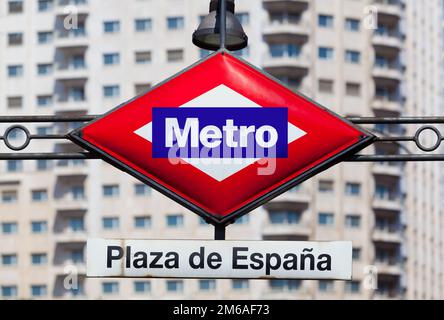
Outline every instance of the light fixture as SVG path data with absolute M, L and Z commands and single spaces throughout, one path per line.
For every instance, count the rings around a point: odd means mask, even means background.
M 203 49 L 216 51 L 221 48 L 221 28 L 222 24 L 221 22 L 220 5 L 219 0 L 211 0 L 210 5 L 210 13 L 203 19 L 198 28 L 193 34 L 193 43 L 197 46 Z M 225 48 L 231 51 L 240 50 L 244 48 L 248 45 L 248 38 L 244 31 L 240 22 L 234 14 L 235 10 L 234 0 L 226 0 L 226 31 Z

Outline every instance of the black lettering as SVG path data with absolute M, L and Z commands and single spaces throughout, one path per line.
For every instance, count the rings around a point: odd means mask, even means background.
M 192 268 L 195 269 L 202 269 L 205 267 L 204 262 L 205 253 L 205 249 L 204 247 L 200 247 L 199 252 L 194 252 L 190 255 L 189 259 L 189 263 Z M 198 263 L 195 263 L 195 258 L 197 258 L 198 259 Z
M 207 263 L 210 269 L 217 269 L 221 267 L 222 263 L 222 258 L 220 254 L 215 252 L 214 252 L 210 254 L 209 255 L 207 259 Z
M 134 263 L 133 261 L 134 268 L 138 269 L 143 268 L 147 268 L 147 254 L 144 252 L 137 252 L 134 256 Z M 139 257 L 141 258 L 138 258 Z
M 158 263 L 163 254 L 161 253 L 163 252 L 152 252 L 151 251 L 150 256 L 154 256 L 154 258 L 151 262 L 149 266 L 149 268 L 157 269 L 161 269 L 163 267 L 162 264 Z
M 112 266 L 112 261 L 114 260 L 118 260 L 122 258 L 124 253 L 122 248 L 118 246 L 108 246 L 107 249 L 107 268 L 111 268 Z M 116 252 L 116 254 L 113 254 L 113 252 Z
M 179 268 L 179 257 L 178 253 L 174 252 L 170 252 L 166 254 L 165 266 L 168 270 L 169 269 Z
M 126 268 L 130 268 L 131 266 L 131 248 L 132 247 L 128 246 L 126 248 Z
M 314 254 L 309 253 L 307 254 L 301 254 L 301 266 L 300 270 L 305 270 L 305 261 L 308 257 L 310 264 L 310 270 L 314 270 L 315 264 L 315 259 L 313 255 Z M 312 252 L 313 250 L 314 249 L 309 249 L 305 248 L 304 250 L 303 248 L 303 252 Z
M 233 250 L 233 257 L 232 268 L 235 269 L 248 269 L 248 266 L 246 265 L 240 265 L 238 264 L 238 260 L 247 260 L 247 257 L 245 256 L 239 256 L 238 253 L 242 251 L 248 251 L 248 248 L 246 247 L 234 247 Z
M 293 254 L 289 253 L 291 254 L 286 254 L 284 257 L 285 261 L 283 263 L 283 268 L 286 270 L 297 270 L 297 255 Z
M 281 259 L 279 255 L 275 253 L 271 253 L 273 254 L 266 254 L 266 275 L 270 275 L 271 274 L 271 270 L 278 270 L 281 264 Z M 275 263 L 274 264 L 270 264 L 272 263 L 272 259 L 274 259 Z
M 259 270 L 263 268 L 263 263 L 262 258 L 263 260 L 263 255 L 260 253 L 255 253 L 251 254 L 251 261 L 254 262 L 250 264 L 250 267 L 254 270 Z
M 319 256 L 319 260 L 317 264 L 317 269 L 319 269 L 321 271 L 330 271 L 331 269 L 331 256 L 327 254 L 323 254 Z M 322 261 L 320 260 L 324 258 L 325 258 L 325 261 Z M 325 265 L 325 266 L 322 265 L 326 264 Z

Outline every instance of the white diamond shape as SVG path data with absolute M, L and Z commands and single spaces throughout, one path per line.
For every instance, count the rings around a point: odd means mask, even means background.
M 179 107 L 209 108 L 226 107 L 243 107 L 258 108 L 262 107 L 244 96 L 224 85 L 220 85 Z M 222 181 L 232 175 L 244 169 L 259 160 L 258 158 L 238 159 L 188 159 L 184 158 L 183 160 L 218 181 Z M 288 144 L 293 142 L 307 134 L 307 133 L 290 123 L 288 123 Z M 136 134 L 149 141 L 152 142 L 152 121 L 135 131 Z

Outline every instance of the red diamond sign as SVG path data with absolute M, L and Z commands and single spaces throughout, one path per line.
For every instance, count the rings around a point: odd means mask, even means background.
M 224 224 L 250 211 L 368 145 L 373 141 L 373 136 L 306 98 L 293 92 L 273 78 L 225 51 L 219 51 L 132 100 L 120 106 L 70 134 L 72 140 L 86 149 L 99 154 L 105 161 L 130 174 L 215 224 Z

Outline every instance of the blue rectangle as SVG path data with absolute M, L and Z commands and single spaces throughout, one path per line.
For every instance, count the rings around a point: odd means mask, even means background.
M 211 108 L 183 108 L 153 108 L 152 136 L 153 140 L 153 158 L 194 158 L 288 158 L 288 108 Z

